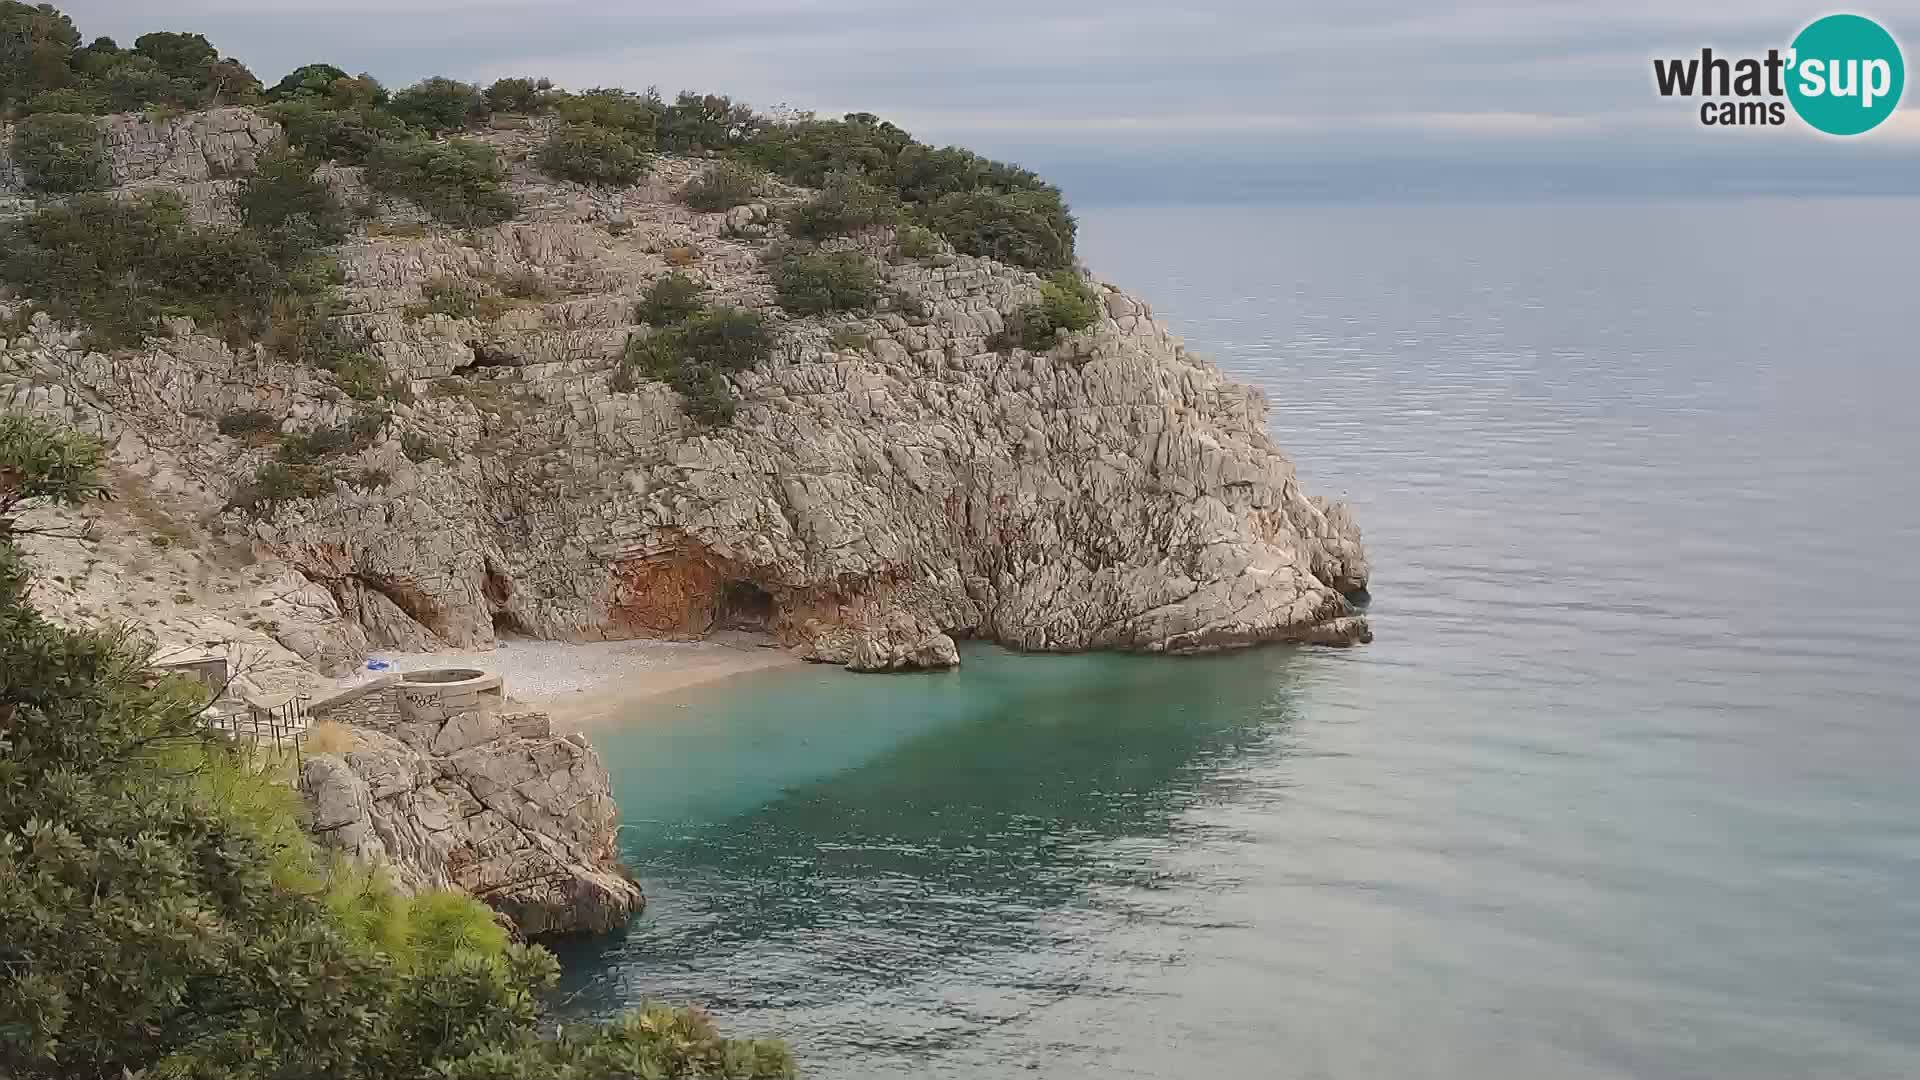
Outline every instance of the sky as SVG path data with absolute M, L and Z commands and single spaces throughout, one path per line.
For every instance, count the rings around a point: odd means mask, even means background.
M 927 3 L 868 0 L 543 0 L 67 0 L 84 37 L 109 34 L 125 45 L 149 29 L 201 31 L 269 83 L 298 64 L 323 60 L 396 86 L 436 73 L 477 82 L 514 74 L 544 75 L 571 89 L 603 85 L 722 92 L 760 107 L 783 104 L 827 114 L 873 111 L 934 144 L 958 144 L 1026 165 L 1061 184 L 1076 205 L 1324 199 L 1448 199 L 1920 192 L 1920 93 L 1872 134 L 1841 141 L 1799 126 L 1712 130 L 1699 124 L 1697 104 L 1657 96 L 1650 60 L 1715 52 L 1745 56 L 1785 47 L 1804 24 L 1835 9 L 1873 16 L 1911 50 L 1920 44 L 1920 0 L 1841 10 L 1782 0 L 1539 0 L 1529 3 L 1457 3 L 1446 0 L 1212 0 L 1189 4 L 1123 0 L 974 0 Z

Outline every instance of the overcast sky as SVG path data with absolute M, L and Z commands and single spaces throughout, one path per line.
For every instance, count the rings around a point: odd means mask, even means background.
M 784 103 L 830 115 L 864 109 L 894 120 L 930 143 L 957 143 L 1022 162 L 1063 183 L 1076 203 L 1284 198 L 1506 197 L 1554 194 L 1920 190 L 1920 95 L 1873 134 L 1843 143 L 1790 127 L 1724 131 L 1700 127 L 1694 105 L 1655 95 L 1649 59 L 1714 49 L 1744 56 L 1787 45 L 1799 27 L 1832 9 L 1784 0 L 1547 0 L 1507 4 L 1412 0 L 1205 0 L 1197 5 L 1126 0 L 973 0 L 924 4 L 853 0 L 685 0 L 671 4 L 614 0 L 70 0 L 62 4 L 88 38 L 107 33 L 124 44 L 151 29 L 199 30 L 270 83 L 299 63 L 324 60 L 397 86 L 434 73 L 483 82 L 505 74 L 545 74 L 563 85 L 713 89 L 761 106 Z M 1920 0 L 1863 7 L 1909 46 L 1920 41 Z

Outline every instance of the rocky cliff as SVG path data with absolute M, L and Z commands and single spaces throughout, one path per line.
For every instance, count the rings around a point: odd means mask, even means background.
M 389 870 L 396 884 L 408 890 L 461 889 L 488 904 L 528 935 L 570 931 L 604 932 L 622 926 L 644 905 L 640 890 L 617 869 L 615 846 L 617 815 L 607 771 L 597 754 L 580 735 L 557 736 L 545 715 L 478 709 L 437 718 L 404 717 L 386 730 L 348 727 L 354 746 L 344 752 L 313 754 L 303 764 L 299 784 L 312 812 L 311 829 L 319 842 Z
M 366 231 L 342 249 L 348 322 L 411 389 L 349 465 L 372 482 L 280 504 L 262 517 L 222 507 L 272 450 L 218 433 L 220 416 L 263 409 L 288 431 L 345 423 L 362 410 L 316 374 L 255 348 L 237 350 L 183 322 L 136 353 L 90 353 L 76 330 L 38 320 L 0 353 L 0 403 L 52 413 L 105 434 L 140 482 L 219 542 L 264 560 L 251 587 L 215 599 L 264 644 L 324 669 L 351 663 L 368 647 L 484 647 L 506 632 L 556 638 L 698 637 L 723 624 L 763 627 L 807 657 L 871 671 L 955 664 L 954 636 L 979 636 L 1029 650 L 1197 651 L 1275 640 L 1343 644 L 1369 639 L 1347 596 L 1366 586 L 1368 564 L 1349 512 L 1305 493 L 1265 428 L 1265 401 L 1186 349 L 1138 298 L 1099 284 L 1100 318 L 1047 353 L 989 351 L 986 342 L 1041 284 L 1031 272 L 954 254 L 907 260 L 887 228 L 828 243 L 873 257 L 894 299 L 871 315 L 791 318 L 778 308 L 762 257 L 796 188 L 724 213 L 693 213 L 673 196 L 706 162 L 663 158 L 644 184 L 613 192 L 549 180 L 525 161 L 537 130 L 487 133 L 508 162 L 523 213 L 499 227 L 460 231 L 429 227 L 416 207 L 380 199 Z M 782 333 L 777 357 L 733 379 L 742 404 L 730 427 L 696 424 L 666 385 L 612 378 L 640 293 L 672 266 L 704 280 L 717 300 L 769 313 Z M 176 186 L 208 221 L 224 215 L 231 179 L 274 135 L 270 120 L 232 108 L 159 123 L 116 117 L 109 142 L 114 178 L 129 186 Z M 466 318 L 422 312 L 423 288 L 453 281 L 495 300 Z M 356 169 L 326 175 L 353 198 L 366 196 Z

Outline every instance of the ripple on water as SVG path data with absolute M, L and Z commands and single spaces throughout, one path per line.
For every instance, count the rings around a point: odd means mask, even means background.
M 1920 1076 L 1920 789 L 1911 717 L 1920 714 L 1920 502 L 1906 497 L 1920 449 L 1900 252 L 1874 239 L 1920 216 L 1920 203 L 1879 202 L 1091 212 L 1083 217 L 1086 257 L 1104 275 L 1148 296 L 1193 345 L 1269 394 L 1272 426 L 1310 488 L 1356 501 L 1376 566 L 1375 645 L 1347 652 L 1269 650 L 1218 658 L 1025 657 L 970 648 L 962 673 L 878 679 L 811 669 L 758 675 L 682 698 L 671 714 L 596 735 L 617 777 L 628 856 L 649 886 L 650 912 L 620 939 L 567 947 L 569 1010 L 596 1015 L 651 997 L 712 1003 L 731 1029 L 789 1036 L 814 1077 L 1484 1077 Z M 1821 279 L 1784 288 L 1775 270 L 1781 235 L 1820 235 L 1852 252 Z

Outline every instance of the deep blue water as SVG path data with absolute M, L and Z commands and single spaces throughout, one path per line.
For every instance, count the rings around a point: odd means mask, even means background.
M 568 949 L 570 1009 L 601 1013 L 651 997 L 710 1002 L 731 1030 L 788 1036 L 813 1077 L 1786 1078 L 1920 1076 L 1920 448 L 1908 237 L 1920 230 L 1920 201 L 1858 201 L 1107 211 L 1084 215 L 1082 250 L 1095 271 L 1145 297 L 1197 348 L 1270 395 L 1272 428 L 1312 489 L 1356 502 L 1374 560 L 1374 645 L 1350 651 L 1271 649 L 1218 658 L 1021 657 L 977 647 L 957 674 L 876 678 L 815 669 L 755 676 L 672 700 L 594 737 L 615 771 L 630 856 L 653 907 L 622 939 Z

